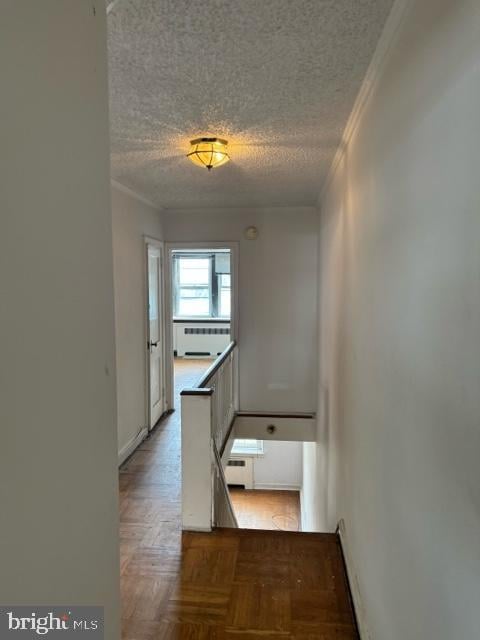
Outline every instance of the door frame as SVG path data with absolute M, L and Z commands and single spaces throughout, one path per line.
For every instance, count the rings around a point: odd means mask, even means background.
M 239 242 L 228 241 L 224 242 L 215 241 L 209 242 L 192 242 L 170 241 L 165 243 L 165 258 L 164 262 L 165 294 L 164 299 L 165 319 L 164 323 L 165 329 L 165 345 L 166 355 L 165 362 L 166 376 L 165 380 L 166 394 L 166 399 L 169 411 L 180 407 L 174 407 L 174 365 L 173 342 L 173 319 L 172 290 L 172 251 L 182 249 L 229 249 L 231 257 L 231 285 L 232 289 L 231 302 L 230 335 L 232 340 L 238 341 L 239 327 L 239 306 L 238 302 L 239 280 Z
M 144 247 L 144 326 L 144 342 L 145 364 L 145 417 L 147 428 L 150 432 L 150 411 L 151 407 L 150 396 L 150 350 L 148 345 L 149 337 L 149 312 L 148 303 L 149 299 L 148 280 L 149 261 L 148 252 L 149 245 L 158 248 L 160 252 L 160 270 L 161 272 L 159 280 L 159 305 L 162 312 L 160 316 L 162 349 L 161 350 L 163 385 L 163 410 L 162 415 L 169 410 L 166 380 L 167 368 L 166 364 L 165 319 L 165 303 L 166 299 L 165 292 L 165 246 L 164 242 L 150 236 L 143 235 Z

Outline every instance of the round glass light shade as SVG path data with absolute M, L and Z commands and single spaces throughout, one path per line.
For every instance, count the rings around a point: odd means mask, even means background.
M 191 150 L 187 157 L 195 164 L 202 167 L 205 167 L 210 170 L 215 167 L 221 166 L 230 160 L 229 156 L 226 150 L 227 145 L 227 141 L 219 138 L 200 138 L 191 141 Z

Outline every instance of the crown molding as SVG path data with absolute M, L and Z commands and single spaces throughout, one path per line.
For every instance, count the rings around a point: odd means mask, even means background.
M 333 159 L 327 176 L 321 188 L 317 204 L 320 208 L 324 196 L 346 151 L 352 137 L 356 130 L 370 98 L 377 86 L 385 67 L 409 9 L 414 4 L 415 0 L 395 0 L 366 73 L 343 133 L 342 138 Z
M 107 15 L 110 13 L 119 2 L 121 0 L 112 0 L 109 2 L 107 2 L 106 11 Z
M 124 193 L 141 202 L 146 205 L 151 207 L 158 211 L 162 211 L 161 207 L 160 207 L 138 193 L 131 189 L 125 186 L 119 182 L 111 178 L 111 186 L 119 191 Z

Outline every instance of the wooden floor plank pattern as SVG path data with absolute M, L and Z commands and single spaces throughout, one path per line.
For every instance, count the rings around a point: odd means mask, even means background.
M 275 530 L 300 531 L 300 497 L 298 491 L 282 490 L 249 490 L 230 488 L 230 495 L 240 528 Z
M 126 640 L 358 640 L 353 618 L 337 536 L 325 534 L 304 534 L 280 531 L 218 530 L 210 534 L 182 533 L 180 525 L 180 412 L 176 411 L 161 424 L 122 468 L 120 473 L 122 636 Z M 208 365 L 209 361 L 184 361 L 179 366 L 178 389 L 192 385 Z

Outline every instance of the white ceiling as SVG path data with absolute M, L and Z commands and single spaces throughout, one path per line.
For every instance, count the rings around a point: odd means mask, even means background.
M 393 0 L 116 0 L 108 16 L 111 117 L 112 178 L 163 208 L 314 205 L 317 199 Z M 231 162 L 209 173 L 186 160 L 190 139 L 204 135 L 218 135 L 228 139 Z

